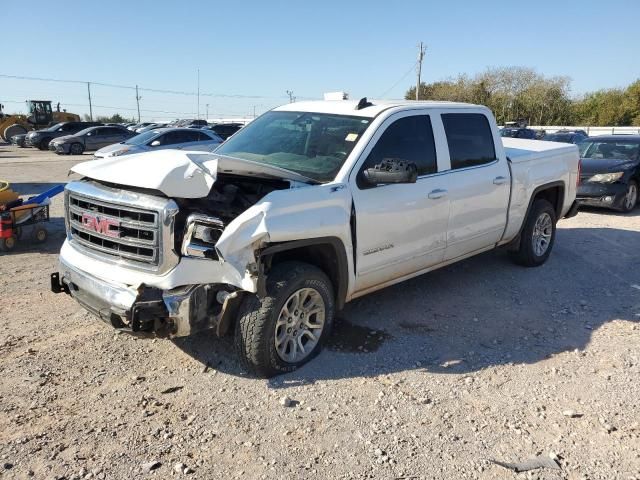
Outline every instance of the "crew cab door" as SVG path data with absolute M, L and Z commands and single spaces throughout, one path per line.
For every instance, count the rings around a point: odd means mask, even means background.
M 451 168 L 444 178 L 450 201 L 450 215 L 447 236 L 447 246 L 444 260 L 450 260 L 496 244 L 502 236 L 506 225 L 510 191 L 510 171 L 502 148 L 497 148 L 496 143 L 502 141 L 494 132 L 498 131 L 490 126 L 494 123 L 482 112 L 463 112 L 452 110 L 441 114 Z
M 424 111 L 412 110 L 391 115 L 377 130 L 353 171 L 350 180 L 355 212 L 355 291 L 359 292 L 413 273 L 442 261 L 446 244 L 446 235 L 449 212 L 449 201 L 445 189 L 445 180 L 439 172 L 440 152 L 447 147 L 434 140 L 444 138 L 441 133 L 434 136 L 431 116 Z M 390 184 L 372 186 L 367 184 L 362 171 L 379 163 L 386 158 L 397 158 L 416 163 L 419 177 L 416 183 Z M 436 127 L 441 129 L 439 118 Z

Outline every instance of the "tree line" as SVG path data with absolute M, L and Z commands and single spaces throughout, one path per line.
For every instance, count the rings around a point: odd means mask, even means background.
M 595 126 L 640 126 L 640 79 L 625 88 L 604 89 L 588 93 L 578 98 L 572 98 L 570 92 L 570 78 L 565 76 L 547 77 L 530 68 L 520 67 L 489 68 L 484 72 L 472 77 L 463 74 L 455 78 L 429 83 L 420 83 L 419 100 L 439 100 L 463 102 L 485 105 L 492 110 L 499 125 L 508 121 L 525 120 L 530 125 L 572 125 Z M 405 94 L 405 99 L 415 99 L 415 87 L 411 87 Z

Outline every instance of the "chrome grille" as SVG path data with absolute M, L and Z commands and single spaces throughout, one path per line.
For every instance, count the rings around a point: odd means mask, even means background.
M 68 192 L 67 205 L 67 217 L 70 239 L 84 247 L 112 257 L 154 266 L 160 264 L 161 238 L 159 212 L 111 203 L 80 195 L 74 192 Z M 95 219 L 96 224 L 92 225 L 86 219 Z M 101 223 L 107 227 L 95 228 L 93 228 Z

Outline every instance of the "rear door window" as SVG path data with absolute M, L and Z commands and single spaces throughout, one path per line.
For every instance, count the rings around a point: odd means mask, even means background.
M 453 113 L 449 114 L 442 114 L 442 119 L 447 140 L 452 169 L 459 169 L 491 163 L 496 159 L 495 149 L 491 127 L 485 115 L 470 113 Z
M 165 136 L 166 138 L 162 145 L 171 145 L 185 143 L 194 142 L 198 141 L 200 132 L 195 131 L 178 131 L 168 132 Z

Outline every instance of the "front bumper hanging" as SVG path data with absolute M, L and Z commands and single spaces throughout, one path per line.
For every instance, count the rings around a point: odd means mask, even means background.
M 61 272 L 51 273 L 51 292 L 56 293 L 65 293 L 70 295 L 84 308 L 115 328 L 132 333 L 151 333 L 161 337 L 178 337 L 187 336 L 200 330 L 215 329 L 219 336 L 224 335 L 235 317 L 241 298 L 241 293 L 226 285 L 207 284 L 201 285 L 191 285 L 170 290 L 164 290 L 143 285 L 135 289 L 131 287 L 114 285 L 71 267 L 61 262 Z

